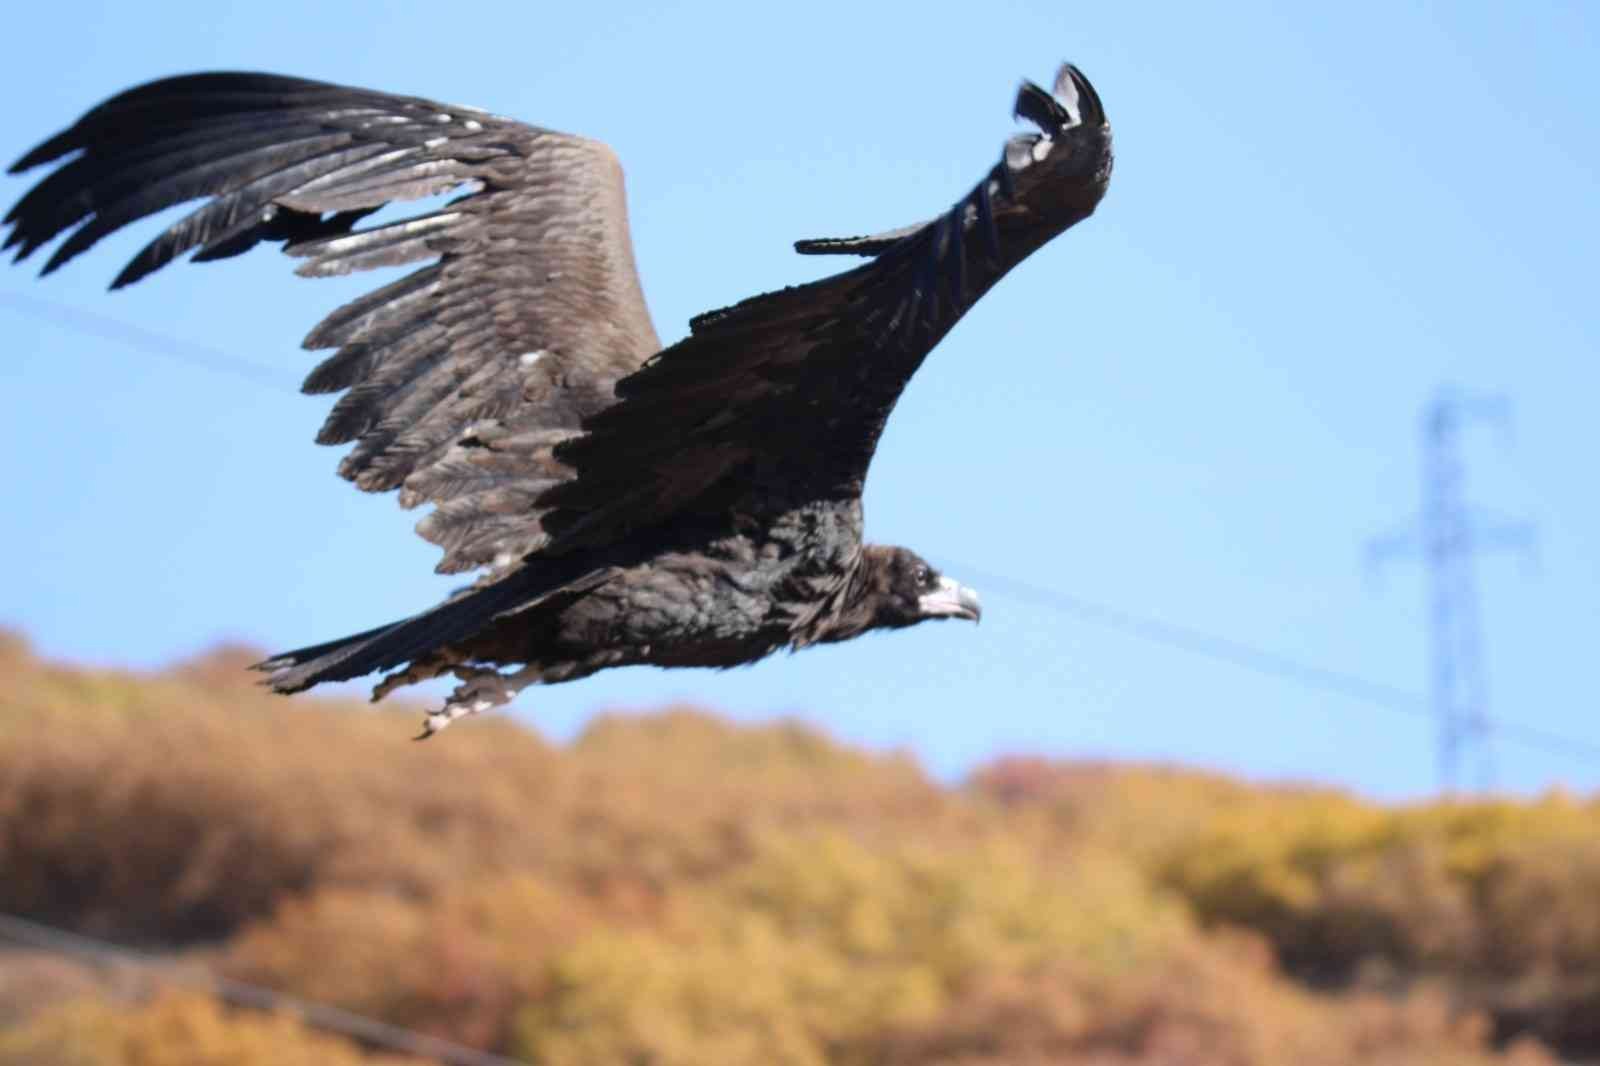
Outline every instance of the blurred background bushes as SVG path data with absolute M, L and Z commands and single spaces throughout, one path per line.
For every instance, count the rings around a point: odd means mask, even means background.
M 993 763 L 957 789 L 939 786 L 905 758 L 852 752 L 799 725 L 736 726 L 695 710 L 598 718 L 572 746 L 555 747 L 505 718 L 471 722 L 424 746 L 410 743 L 418 710 L 266 696 L 240 670 L 253 653 L 227 648 L 154 677 L 50 666 L 8 634 L 0 651 L 0 910 L 142 947 L 201 972 L 225 974 L 469 1045 L 556 1066 L 628 1062 L 656 1064 L 1059 1063 L 1226 1066 L 1368 1062 L 1388 1066 L 1554 1062 L 1534 1038 L 1573 1058 L 1600 1054 L 1600 802 L 1570 797 L 1386 807 L 1328 790 L 1250 784 L 1190 771 L 1015 759 Z M 0 1062 L 111 1066 L 362 1061 L 368 1050 L 283 1017 L 233 1009 L 198 991 L 160 991 L 0 942 Z

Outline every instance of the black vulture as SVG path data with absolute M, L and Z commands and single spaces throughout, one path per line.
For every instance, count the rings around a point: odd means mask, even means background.
M 861 488 L 883 426 L 911 374 L 972 304 L 1029 253 L 1091 214 L 1107 188 L 1112 164 L 1110 129 L 1095 89 L 1068 63 L 1049 92 L 1024 81 L 1013 112 L 1040 130 L 1011 137 L 998 161 L 954 207 L 931 221 L 874 236 L 797 242 L 799 253 L 866 256 L 856 268 L 696 317 L 686 338 L 662 349 L 645 308 L 631 250 L 620 165 L 606 145 L 464 107 L 264 73 L 203 73 L 154 81 L 109 99 L 17 161 L 12 172 L 57 163 L 5 216 L 17 261 L 66 232 L 42 270 L 47 274 L 121 227 L 186 200 L 205 200 L 131 259 L 112 286 L 131 284 L 189 250 L 197 261 L 238 255 L 262 241 L 280 242 L 306 277 L 419 263 L 425 265 L 330 313 L 304 340 L 306 349 L 334 349 L 304 380 L 305 393 L 342 392 L 316 439 L 323 444 L 355 443 L 338 472 L 367 492 L 398 489 L 401 506 L 434 505 L 416 529 L 444 551 L 441 573 L 480 571 L 476 582 L 423 613 L 361 633 L 278 655 L 258 665 L 281 693 L 386 670 L 372 697 L 448 673 L 462 682 L 425 723 L 423 737 L 536 683 L 561 683 L 619 664 L 730 667 L 773 653 L 938 618 L 978 619 L 978 597 L 907 549 L 864 543 Z M 384 204 L 459 192 L 439 209 L 398 221 L 357 225 Z

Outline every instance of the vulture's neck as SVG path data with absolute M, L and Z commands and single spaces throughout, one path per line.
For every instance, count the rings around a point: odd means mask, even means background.
M 883 594 L 880 587 L 888 577 L 878 553 L 870 546 L 862 552 L 847 578 L 834 593 L 826 598 L 820 608 L 801 630 L 801 635 L 795 642 L 796 647 L 849 640 L 877 626 L 878 602 Z

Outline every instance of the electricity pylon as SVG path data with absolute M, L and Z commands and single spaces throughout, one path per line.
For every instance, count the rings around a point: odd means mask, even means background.
M 1462 762 L 1473 761 L 1477 788 L 1492 787 L 1494 777 L 1492 731 L 1478 597 L 1473 563 L 1476 551 L 1516 547 L 1530 553 L 1534 545 L 1534 530 L 1530 523 L 1501 519 L 1471 507 L 1465 500 L 1465 463 L 1459 443 L 1463 423 L 1472 419 L 1489 420 L 1509 428 L 1509 405 L 1503 397 L 1471 394 L 1443 385 L 1424 409 L 1422 421 L 1422 508 L 1420 516 L 1401 532 L 1371 541 L 1368 551 L 1369 562 L 1376 565 L 1399 554 L 1423 559 L 1428 569 L 1427 598 L 1431 637 L 1431 700 L 1438 725 L 1438 773 L 1441 792 L 1451 794 L 1459 787 Z

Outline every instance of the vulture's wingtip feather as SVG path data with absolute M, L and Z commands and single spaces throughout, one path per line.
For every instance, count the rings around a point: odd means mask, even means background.
M 839 238 L 804 239 L 794 242 L 794 248 L 800 255 L 811 255 L 847 254 L 869 257 L 877 256 L 907 237 L 921 230 L 927 224 L 919 222 L 911 225 L 873 235 Z
M 7 168 L 7 174 L 18 175 L 36 166 L 53 161 L 73 150 L 78 146 L 67 138 L 75 131 L 75 127 L 43 142 L 26 153 Z
M 1032 122 L 1047 131 L 1056 125 L 1061 112 L 1060 105 L 1053 96 L 1031 80 L 1024 79 L 1019 86 L 1013 108 L 1013 118 Z
M 136 270 L 134 264 L 130 263 L 112 281 L 108 286 L 108 291 L 116 291 L 134 283 L 148 274 L 151 270 Z
M 1104 123 L 1105 114 L 1097 93 L 1090 82 L 1074 64 L 1066 61 L 1058 70 L 1050 93 L 1026 78 L 1019 87 L 1012 117 L 1029 121 L 1037 125 L 1046 133 L 1083 124 Z
M 850 254 L 870 256 L 880 253 L 885 243 L 881 238 L 862 237 L 850 238 L 822 238 L 798 240 L 794 242 L 794 250 L 800 255 L 817 255 Z
M 1053 93 L 1059 97 L 1070 90 L 1075 80 L 1080 81 L 1084 80 L 1081 70 L 1072 63 L 1064 61 L 1059 67 L 1053 83 Z

